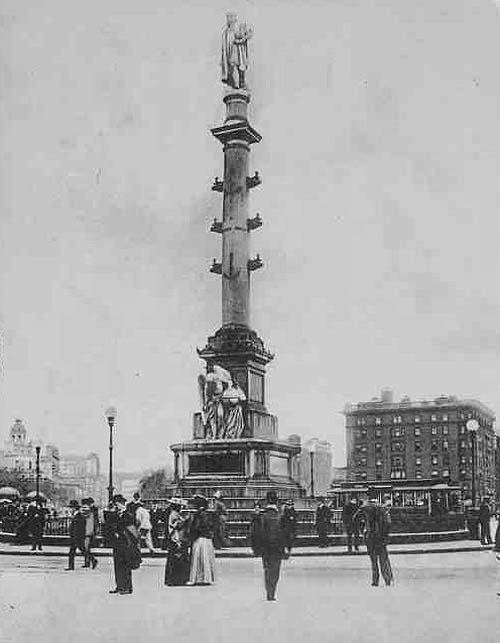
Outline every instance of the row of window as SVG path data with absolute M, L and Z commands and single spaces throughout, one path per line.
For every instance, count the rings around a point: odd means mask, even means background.
M 404 468 L 391 469 L 390 476 L 391 479 L 407 479 L 407 473 Z M 434 468 L 431 472 L 431 478 L 439 478 L 437 477 L 445 478 L 450 478 L 450 470 L 448 469 L 439 470 Z M 356 473 L 355 478 L 358 481 L 363 480 L 367 480 L 367 472 L 364 471 Z M 420 469 L 415 472 L 415 479 L 423 479 L 423 473 Z M 376 477 L 377 481 L 378 480 L 382 479 L 382 474 L 377 472 Z
M 391 467 L 405 467 L 406 458 L 399 456 L 391 456 Z M 367 467 L 367 457 L 362 457 L 355 460 L 356 467 Z M 442 463 L 446 465 L 450 465 L 450 458 L 449 454 L 442 454 L 441 459 Z M 440 460 L 438 456 L 435 455 L 431 457 L 431 465 L 438 465 Z M 415 457 L 415 466 L 422 466 L 423 462 L 422 457 Z M 375 466 L 379 468 L 383 467 L 383 462 L 380 458 L 375 461 Z M 463 456 L 460 460 L 460 464 L 467 465 L 467 459 Z M 468 463 L 471 463 L 470 458 Z
M 385 421 L 388 422 L 392 421 L 393 424 L 403 424 L 403 416 L 399 415 L 394 415 L 389 419 L 388 415 L 384 418 L 377 416 L 374 419 L 373 416 L 363 417 L 356 417 L 356 426 L 363 426 L 371 424 L 380 425 Z M 430 416 L 430 422 L 439 422 L 441 421 L 446 422 L 450 421 L 450 417 L 448 413 L 437 414 L 433 412 Z M 405 418 L 405 422 L 410 422 L 419 423 L 426 420 L 428 416 L 415 415 L 410 417 L 406 416 Z M 469 411 L 468 413 L 462 412 L 458 412 L 458 420 L 464 420 L 470 419 L 473 417 L 473 413 Z
M 432 440 L 430 446 L 431 451 L 449 451 L 449 441 L 447 440 L 437 441 L 439 440 Z M 402 441 L 392 441 L 390 450 L 393 452 L 406 452 L 407 443 Z M 355 446 L 355 454 L 368 453 L 368 446 L 365 444 L 359 444 Z M 417 439 L 414 443 L 414 452 L 420 452 L 423 450 L 423 442 Z M 375 442 L 375 453 L 383 453 L 383 445 L 379 442 Z M 467 443 L 464 441 L 459 444 L 459 450 L 462 451 L 467 448 Z
M 437 436 L 441 434 L 444 435 L 449 435 L 449 426 L 439 426 L 433 425 L 431 428 L 431 435 Z M 406 434 L 406 427 L 400 426 L 391 428 L 391 433 L 392 437 L 404 437 Z M 366 438 L 368 434 L 366 429 L 358 429 L 356 432 L 356 438 Z M 423 430 L 420 426 L 413 429 L 413 434 L 418 437 L 423 435 Z M 382 437 L 383 433 L 383 429 L 375 429 L 375 437 Z M 461 425 L 459 430 L 460 434 L 465 434 L 466 430 L 464 425 Z

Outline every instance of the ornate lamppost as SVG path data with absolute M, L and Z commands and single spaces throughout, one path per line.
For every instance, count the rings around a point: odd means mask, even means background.
M 314 459 L 315 447 L 316 447 L 315 443 L 312 443 L 309 449 L 310 461 L 310 466 L 311 488 L 311 498 L 315 499 L 314 498 L 315 494 L 314 493 Z
M 113 429 L 115 425 L 115 421 L 117 416 L 117 411 L 115 407 L 109 407 L 105 413 L 109 429 L 109 471 L 108 494 L 108 501 L 110 505 L 113 497 L 113 489 L 114 491 L 113 482 Z
M 36 455 L 36 504 L 38 508 L 40 505 L 40 457 L 41 447 L 38 443 L 35 447 Z
M 471 437 L 471 445 L 472 467 L 472 480 L 471 485 L 472 505 L 473 509 L 476 505 L 477 485 L 476 477 L 477 443 L 477 432 L 479 428 L 479 422 L 475 419 L 469 419 L 466 424 L 466 427 Z

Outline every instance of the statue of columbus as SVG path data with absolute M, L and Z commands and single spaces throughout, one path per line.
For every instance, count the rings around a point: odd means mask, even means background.
M 235 89 L 243 89 L 247 88 L 245 74 L 248 68 L 248 41 L 253 35 L 252 29 L 248 27 L 245 23 L 238 23 L 236 14 L 229 12 L 226 16 L 226 26 L 223 31 L 222 36 L 222 53 L 221 62 L 222 82 Z

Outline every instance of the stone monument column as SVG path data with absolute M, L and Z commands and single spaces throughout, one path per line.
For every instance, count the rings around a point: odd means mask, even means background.
M 215 181 L 212 189 L 223 192 L 223 213 L 222 222 L 215 221 L 211 231 L 222 233 L 222 259 L 220 264 L 214 263 L 211 270 L 222 275 L 222 326 L 235 325 L 250 327 L 250 272 L 262 266 L 261 258 L 250 259 L 249 248 L 249 232 L 262 224 L 260 218 L 249 219 L 249 190 L 260 183 L 259 174 L 249 177 L 249 167 L 250 145 L 261 140 L 261 136 L 248 123 L 248 105 L 250 101 L 250 93 L 242 89 L 232 89 L 227 92 L 224 98 L 226 109 L 226 116 L 223 126 L 212 129 L 213 135 L 223 144 L 224 160 L 224 182 Z

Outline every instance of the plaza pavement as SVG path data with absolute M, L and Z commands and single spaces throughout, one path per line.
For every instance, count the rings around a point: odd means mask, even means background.
M 417 543 L 392 544 L 388 547 L 393 555 L 407 554 L 452 553 L 479 551 L 486 549 L 492 549 L 492 545 L 488 546 L 483 546 L 476 540 Z M 44 545 L 42 552 L 32 552 L 30 545 L 21 545 L 14 543 L 0 543 L 0 556 L 7 555 L 29 556 L 33 557 L 42 556 L 67 556 L 68 547 L 60 546 Z M 351 556 L 347 553 L 345 545 L 336 545 L 323 548 L 317 546 L 297 547 L 293 550 L 293 557 L 308 557 Z M 216 552 L 216 558 L 252 558 L 253 555 L 248 547 L 230 547 Z M 94 549 L 95 554 L 99 557 L 112 556 L 112 550 L 103 547 Z M 143 550 L 143 558 L 165 558 L 166 551 L 158 550 L 152 555 Z M 364 555 L 365 549 L 362 545 L 359 555 Z
M 369 583 L 369 561 L 367 556 L 335 557 L 297 557 L 285 562 L 275 604 L 265 601 L 261 565 L 258 559 L 217 559 L 216 564 L 217 583 L 213 586 L 168 588 L 163 585 L 164 560 L 146 559 L 140 569 L 134 573 L 134 594 L 130 596 L 109 595 L 108 590 L 113 586 L 111 558 L 102 557 L 95 571 L 79 568 L 74 572 L 64 572 L 65 560 L 59 557 L 4 555 L 0 560 L 0 641 L 16 643 L 46 642 L 69 643 L 164 641 L 179 643 L 280 643 L 341 641 L 345 643 L 447 643 L 498 643 L 500 627 L 500 597 L 496 596 L 494 553 L 486 550 L 473 552 L 421 554 L 392 557 L 396 581 L 392 588 L 372 588 Z

